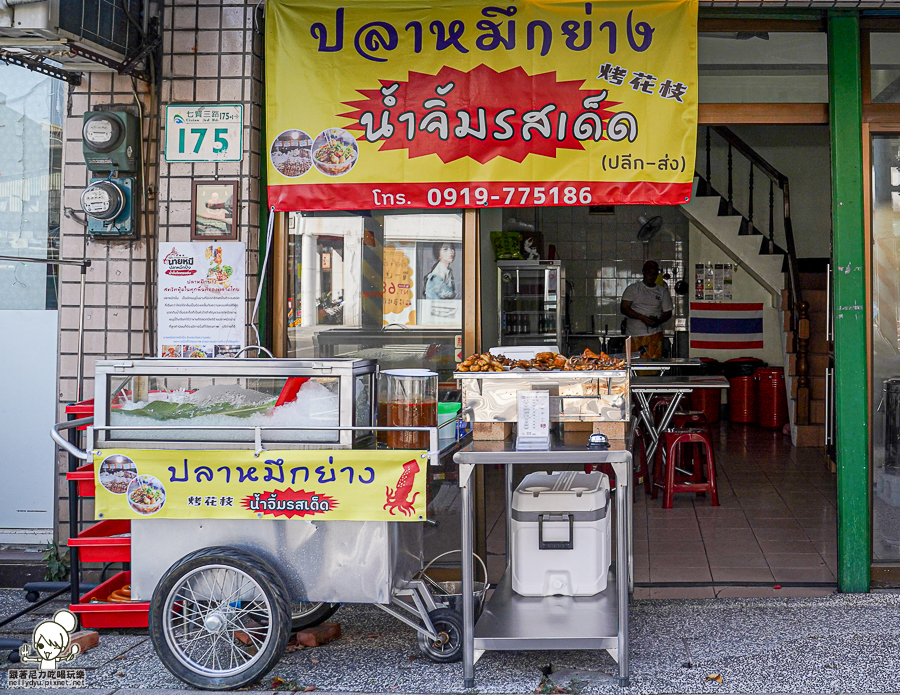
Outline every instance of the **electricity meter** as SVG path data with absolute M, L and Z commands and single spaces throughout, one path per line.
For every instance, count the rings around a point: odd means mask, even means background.
M 124 209 L 125 195 L 119 186 L 111 180 L 101 180 L 93 183 L 84 190 L 81 195 L 81 202 L 82 208 L 87 215 L 102 221 L 114 220 Z
M 83 114 L 82 141 L 83 156 L 88 169 L 93 172 L 117 172 L 127 174 L 136 172 L 138 163 L 138 137 L 139 129 L 137 120 L 131 113 L 116 111 L 96 111 Z
M 87 188 L 82 191 L 80 199 L 82 209 L 87 216 L 88 232 L 92 236 L 115 237 L 132 237 L 136 231 L 134 221 L 135 215 L 133 190 L 135 179 L 130 177 L 109 179 L 93 179 Z

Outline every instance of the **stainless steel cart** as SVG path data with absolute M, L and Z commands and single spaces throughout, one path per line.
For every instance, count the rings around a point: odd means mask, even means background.
M 552 438 L 550 451 L 516 451 L 515 442 L 474 441 L 463 446 L 453 457 L 459 468 L 462 510 L 463 602 L 464 633 L 463 650 L 465 688 L 475 688 L 475 661 L 487 650 L 605 649 L 619 662 L 618 685 L 629 686 L 628 622 L 628 601 L 632 578 L 631 493 L 632 460 L 629 440 L 612 440 L 610 450 L 587 449 L 588 432 L 571 432 Z M 616 534 L 615 577 L 609 580 L 606 591 L 591 597 L 523 597 L 512 591 L 510 562 L 511 516 L 514 466 L 523 464 L 554 465 L 611 463 L 616 475 Z M 476 623 L 474 601 L 472 473 L 476 465 L 499 464 L 505 467 L 507 543 L 507 566 L 503 577 Z
M 457 661 L 461 657 L 462 616 L 431 593 L 424 581 L 416 578 L 423 565 L 421 522 L 285 519 L 131 518 L 131 599 L 149 602 L 151 640 L 168 670 L 186 683 L 202 689 L 238 688 L 255 682 L 279 661 L 291 630 L 323 621 L 342 603 L 373 603 L 419 632 L 419 648 L 435 662 Z M 98 361 L 96 371 L 93 422 L 58 423 L 52 438 L 72 455 L 97 465 L 97 482 L 105 487 L 102 462 L 120 455 L 114 451 L 240 454 L 252 458 L 267 451 L 320 450 L 375 449 L 376 431 L 392 429 L 376 426 L 376 364 L 373 360 L 337 359 L 291 360 L 268 359 L 150 360 Z M 88 424 L 85 450 L 78 449 L 59 434 L 74 424 Z M 421 456 L 436 466 L 440 457 L 437 427 L 407 427 L 429 433 L 430 446 Z M 303 408 L 298 394 L 308 393 L 317 405 Z

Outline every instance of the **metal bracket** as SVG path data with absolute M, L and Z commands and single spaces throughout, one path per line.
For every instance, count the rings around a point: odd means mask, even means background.
M 62 80 L 73 86 L 80 86 L 82 83 L 82 73 L 69 71 L 44 63 L 42 59 L 11 53 L 0 49 L 0 61 L 7 64 L 19 66 L 35 72 Z
M 261 427 L 255 427 L 254 432 L 255 450 L 254 457 L 259 457 L 261 453 L 265 451 L 261 441 Z
M 458 483 L 460 488 L 466 487 L 471 477 L 475 464 L 459 464 L 458 467 L 459 481 Z

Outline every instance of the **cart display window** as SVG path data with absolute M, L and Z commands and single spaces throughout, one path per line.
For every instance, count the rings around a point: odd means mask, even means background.
M 380 211 L 369 214 L 345 213 L 287 214 L 288 287 L 286 312 L 287 352 L 288 357 L 353 357 L 379 360 L 380 368 L 425 368 L 438 371 L 443 379 L 451 378 L 463 322 L 463 265 L 462 242 L 463 221 L 461 211 Z
M 296 441 L 335 442 L 339 437 L 337 431 L 325 429 L 340 425 L 340 381 L 339 377 L 259 378 L 216 376 L 151 376 L 135 375 L 119 380 L 111 375 L 108 405 L 109 424 L 113 427 L 165 427 L 165 429 L 110 430 L 109 440 L 169 440 L 173 435 L 170 427 L 181 429 L 176 438 L 185 441 L 205 441 L 209 440 L 244 441 L 252 438 L 252 433 L 245 430 L 207 430 L 183 429 L 187 427 L 278 427 L 299 426 L 323 428 L 302 432 L 286 432 L 284 436 Z M 362 399 L 369 398 L 367 389 L 357 389 L 357 396 Z M 368 403 L 357 407 L 357 413 L 367 414 Z

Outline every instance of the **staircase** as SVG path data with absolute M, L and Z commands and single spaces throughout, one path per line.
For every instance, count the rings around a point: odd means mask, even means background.
M 825 379 L 829 350 L 826 335 L 827 291 L 825 274 L 821 272 L 806 272 L 796 255 L 790 213 L 789 180 L 728 128 L 711 125 L 706 132 L 706 174 L 695 176 L 691 201 L 681 206 L 682 210 L 706 236 L 771 294 L 773 307 L 778 307 L 782 318 L 782 344 L 793 445 L 804 447 L 824 447 L 826 406 Z M 724 195 L 712 185 L 711 140 L 713 132 L 727 144 L 727 179 Z M 736 208 L 734 200 L 735 178 L 733 174 L 735 153 L 743 157 L 748 169 L 747 188 L 742 196 L 747 212 L 743 213 Z M 767 199 L 767 219 L 754 219 L 755 177 L 762 180 Z M 776 189 L 781 199 L 777 214 L 779 222 L 783 221 L 784 248 L 775 243 L 776 215 Z

